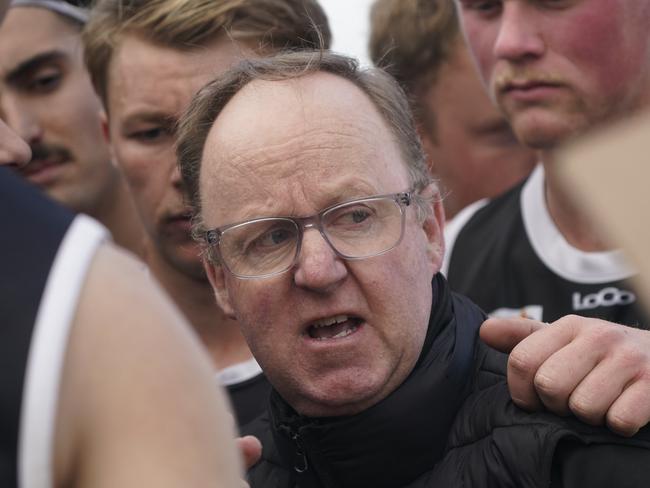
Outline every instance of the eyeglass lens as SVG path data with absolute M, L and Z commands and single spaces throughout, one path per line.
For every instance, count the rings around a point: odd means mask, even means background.
M 402 209 L 394 199 L 386 197 L 369 199 L 346 203 L 332 208 L 323 213 L 321 217 L 322 231 L 331 247 L 344 258 L 356 259 L 374 256 L 387 251 L 398 243 L 402 234 Z M 248 222 L 228 229 L 221 235 L 220 255 L 231 272 L 237 275 L 251 277 L 281 272 L 291 267 L 296 257 L 301 232 L 295 220 L 285 218 L 271 218 Z

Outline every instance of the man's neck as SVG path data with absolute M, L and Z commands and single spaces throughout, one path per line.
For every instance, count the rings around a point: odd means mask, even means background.
M 236 321 L 226 317 L 216 303 L 212 288 L 207 280 L 200 280 L 187 275 L 169 264 L 157 251 L 153 245 L 146 245 L 145 260 L 149 266 L 151 271 L 186 317 L 201 340 L 209 355 L 216 370 L 220 370 L 226 367 L 251 359 L 251 354 Z
M 541 157 L 545 172 L 545 200 L 550 215 L 558 230 L 570 245 L 584 252 L 597 252 L 608 251 L 613 248 L 600 237 L 584 212 L 575 202 L 573 197 L 561 183 L 560 178 L 550 155 L 542 153 Z

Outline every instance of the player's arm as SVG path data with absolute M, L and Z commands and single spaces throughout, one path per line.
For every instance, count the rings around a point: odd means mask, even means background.
M 117 249 L 104 244 L 95 257 L 83 290 L 70 337 L 63 374 L 57 421 L 54 465 L 56 486 L 93 487 L 227 487 L 238 486 L 241 472 L 239 456 L 235 449 L 233 428 L 227 414 L 224 399 L 216 386 L 206 357 L 178 311 L 143 272 L 141 264 Z

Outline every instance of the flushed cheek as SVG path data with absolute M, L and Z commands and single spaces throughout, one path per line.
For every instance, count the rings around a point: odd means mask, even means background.
M 553 38 L 553 46 L 556 50 L 555 54 L 563 58 L 575 68 L 577 75 L 599 85 L 594 87 L 598 92 L 603 93 L 614 91 L 623 87 L 631 72 L 637 69 L 640 56 L 639 47 L 629 45 L 625 31 L 622 27 L 624 22 L 620 5 L 616 5 L 617 1 L 603 0 L 602 9 L 588 8 L 581 10 L 568 20 L 565 26 L 549 26 L 549 31 L 566 34 Z
M 262 283 L 269 280 L 262 280 L 258 282 L 268 286 L 255 286 L 255 280 L 240 280 L 230 276 L 226 279 L 235 312 L 242 325 L 243 332 L 249 343 L 273 342 L 273 338 L 280 335 L 284 326 L 282 317 L 286 317 L 290 308 L 286 299 L 273 291 L 280 287 L 274 286 L 270 283 Z

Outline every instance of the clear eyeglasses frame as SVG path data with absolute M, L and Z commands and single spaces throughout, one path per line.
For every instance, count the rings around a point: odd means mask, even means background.
M 224 266 L 233 275 L 242 279 L 257 279 L 270 277 L 286 272 L 294 266 L 300 255 L 304 233 L 308 229 L 316 229 L 338 257 L 348 260 L 358 260 L 378 256 L 395 248 L 403 238 L 405 223 L 405 208 L 413 204 L 414 195 L 412 189 L 404 192 L 371 196 L 348 201 L 328 207 L 313 215 L 305 217 L 274 217 L 258 218 L 227 225 L 206 231 L 200 236 L 207 246 L 210 258 Z

